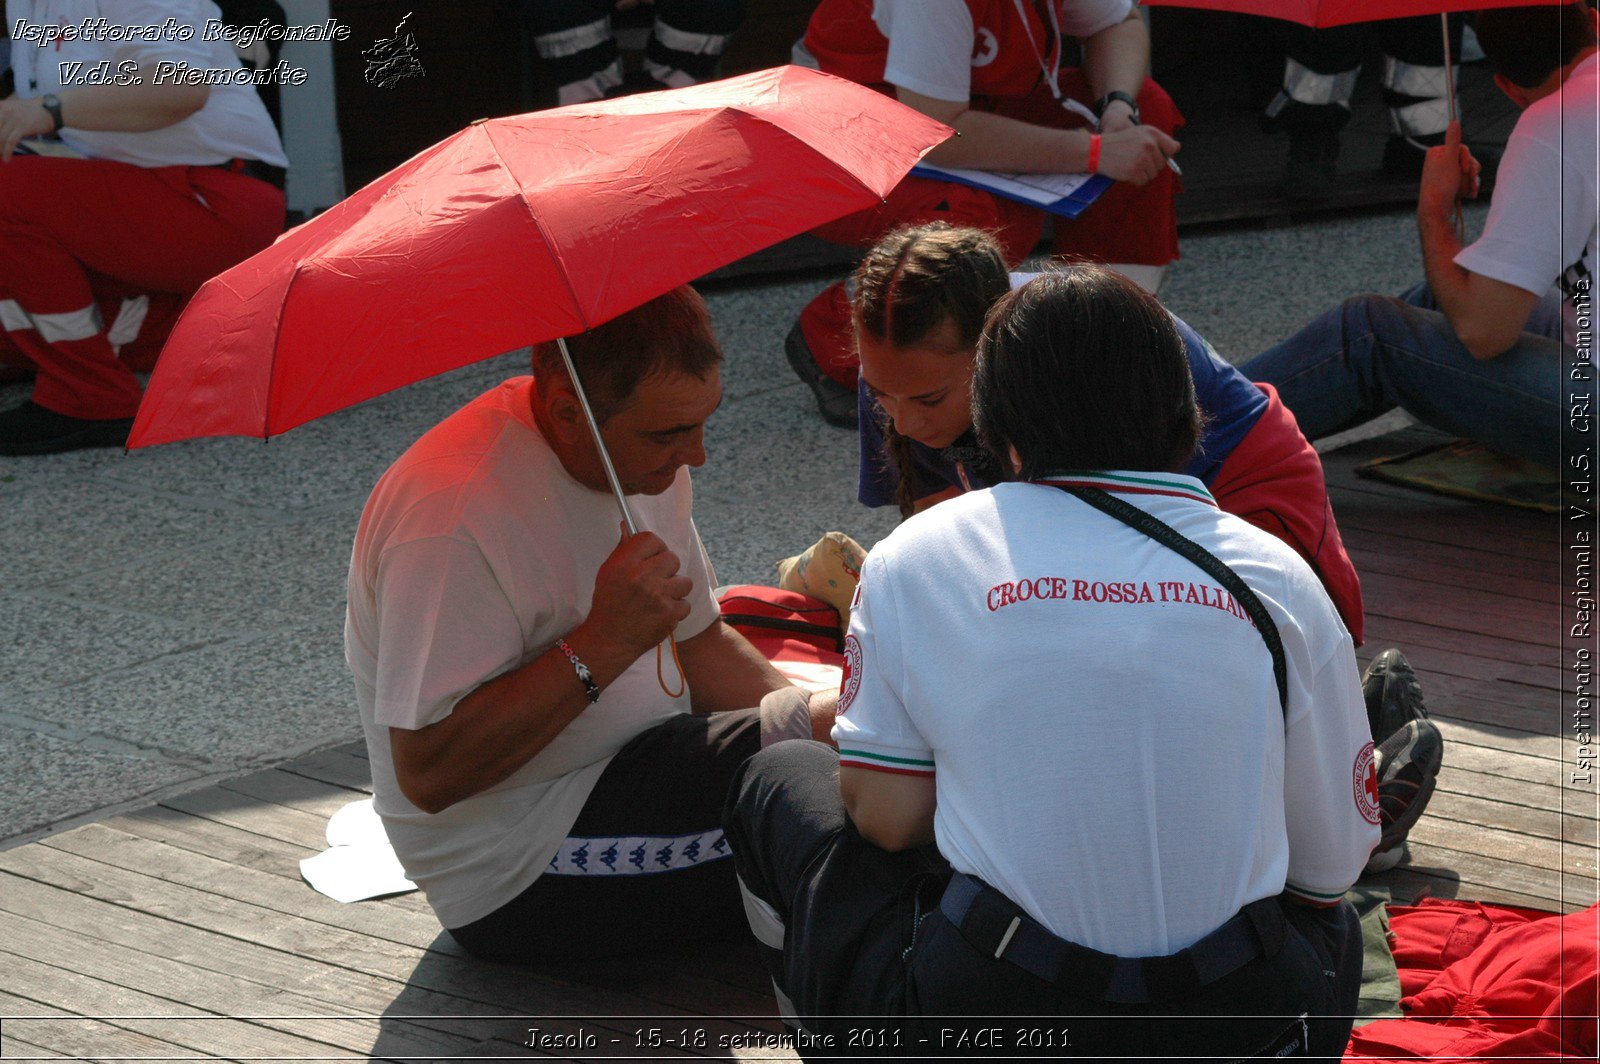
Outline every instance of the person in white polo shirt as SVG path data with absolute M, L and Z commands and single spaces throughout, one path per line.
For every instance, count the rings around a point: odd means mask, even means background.
M 906 1016 L 884 1035 L 912 1053 L 955 1051 L 997 1025 L 1006 1050 L 1134 1057 L 1339 1054 L 1348 1035 L 1360 968 L 1359 929 L 1344 896 L 1380 836 L 1373 753 L 1351 639 L 1314 572 L 1283 542 L 1220 510 L 1198 479 L 1176 473 L 1193 450 L 1200 422 L 1183 343 L 1160 303 L 1126 279 L 1094 266 L 1045 275 L 1003 298 L 980 340 L 973 406 L 983 445 L 1018 472 L 1015 481 L 967 493 L 910 518 L 868 555 L 852 617 L 832 752 L 821 743 L 782 743 L 750 760 L 736 778 L 725 817 L 750 921 L 766 951 L 781 1005 L 809 1039 L 849 1040 L 863 1016 Z M 1042 1024 L 1005 1017 L 1072 1016 L 1051 1044 L 1017 1042 Z

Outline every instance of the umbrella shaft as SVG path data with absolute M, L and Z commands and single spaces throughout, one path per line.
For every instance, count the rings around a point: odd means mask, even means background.
M 601 434 L 600 429 L 564 339 L 559 337 L 556 341 L 586 420 L 589 426 L 608 481 L 630 534 L 636 534 L 638 529 L 625 498 L 621 484 Z
M 1454 122 L 1457 118 L 1455 87 L 1449 19 L 1448 13 L 1440 13 L 1443 42 L 1444 70 L 1449 121 Z

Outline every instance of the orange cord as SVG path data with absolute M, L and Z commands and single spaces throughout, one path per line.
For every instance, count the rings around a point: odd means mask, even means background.
M 679 689 L 675 692 L 668 689 L 662 672 L 663 660 L 660 643 L 656 648 L 658 685 L 671 698 L 680 697 L 686 689 L 686 677 L 683 671 L 678 655 L 675 639 L 669 635 L 668 644 L 671 649 L 672 658 L 679 677 Z

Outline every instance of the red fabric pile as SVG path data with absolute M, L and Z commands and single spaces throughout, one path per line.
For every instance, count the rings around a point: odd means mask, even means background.
M 1548 1059 L 1596 1059 L 1600 1006 L 1600 905 L 1563 917 L 1531 910 L 1426 898 L 1418 907 L 1390 907 L 1390 923 L 1406 1018 L 1377 1021 L 1355 1030 L 1346 1052 L 1346 1060 L 1402 1061 L 1424 1057 L 1432 1061 Z

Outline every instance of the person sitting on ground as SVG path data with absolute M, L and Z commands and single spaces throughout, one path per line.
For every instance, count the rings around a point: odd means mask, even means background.
M 1477 165 L 1452 124 L 1445 145 L 1429 150 L 1416 209 L 1426 282 L 1395 299 L 1368 294 L 1347 300 L 1242 367 L 1252 379 L 1272 383 L 1312 439 L 1359 425 L 1398 406 L 1427 425 L 1559 471 L 1564 455 L 1588 454 L 1594 444 L 1590 419 L 1569 417 L 1569 391 L 1576 388 L 1585 405 L 1592 401 L 1594 376 L 1586 364 L 1574 364 L 1578 317 L 1591 315 L 1600 199 L 1594 167 L 1600 79 L 1596 13 L 1583 3 L 1487 10 L 1477 15 L 1477 34 L 1500 89 L 1522 109 L 1501 161 L 1487 221 L 1481 237 L 1463 249 L 1454 221 L 1461 200 L 1476 196 Z
M 854 276 L 852 314 L 861 363 L 858 500 L 869 506 L 897 505 L 903 517 L 1006 477 L 976 441 L 970 399 L 977 341 L 986 316 L 1007 291 L 1032 275 L 1007 274 L 999 246 L 983 231 L 934 223 L 892 232 L 867 253 Z M 1364 622 L 1359 577 L 1345 550 L 1329 501 L 1321 462 L 1270 385 L 1254 385 L 1185 322 L 1173 315 L 1205 418 L 1199 445 L 1182 471 L 1204 482 L 1220 508 L 1287 542 L 1317 572 L 1357 645 L 1364 639 Z M 1443 760 L 1443 737 L 1427 716 L 1415 674 L 1398 648 L 1379 653 L 1362 679 L 1374 741 L 1379 743 L 1380 793 L 1384 833 L 1367 871 L 1385 871 L 1405 857 L 1405 838 L 1428 804 Z
M 907 520 L 868 554 L 847 640 L 847 668 L 833 734 L 840 749 L 793 741 L 763 751 L 739 770 L 725 816 L 749 919 L 791 1019 L 810 1034 L 842 1036 L 854 1016 L 907 1017 L 902 1045 L 947 1048 L 955 1017 L 1070 1016 L 1072 1054 L 1124 1058 L 1340 1054 L 1361 983 L 1360 930 L 1345 895 L 1379 837 L 1373 758 L 1350 637 L 1313 570 L 1284 542 L 1219 509 L 1202 482 L 1186 472 L 1202 423 L 1183 339 L 1173 318 L 1139 286 L 1099 266 L 1076 266 L 1042 276 L 1001 299 L 980 340 L 972 396 L 980 440 L 1016 479 L 953 499 Z
M 746 0 L 533 0 L 522 5 L 525 22 L 535 48 L 556 84 L 558 106 L 590 102 L 621 93 L 684 87 L 714 77 L 723 53 L 745 15 Z M 647 26 L 650 34 L 638 76 L 625 75 L 614 24 L 620 18 Z
M 1076 219 L 1051 218 L 1054 254 L 1104 261 L 1155 291 L 1167 264 L 1178 258 L 1175 199 L 1181 185 L 1168 159 L 1181 147 L 1173 138 L 1184 122 L 1168 94 L 1146 76 L 1150 51 L 1148 33 L 1132 0 L 1053 0 L 1037 4 L 1011 0 L 822 0 L 795 50 L 794 61 L 878 89 L 955 128 L 960 135 L 930 151 L 927 160 L 940 166 L 1031 173 L 1100 173 L 1116 182 Z M 1039 245 L 1046 216 L 1040 209 L 959 184 L 911 176 L 897 186 L 884 204 L 818 228 L 815 236 L 856 247 L 868 247 L 898 225 L 938 220 L 995 230 L 1009 263 L 1016 266 Z M 845 287 L 835 283 L 811 301 L 786 339 L 786 355 L 797 374 L 813 389 L 823 417 L 835 425 L 854 426 L 856 366 Z M 1082 42 L 1082 68 L 1063 67 L 1069 36 Z
M 422 889 L 444 927 L 474 956 L 516 961 L 595 957 L 695 942 L 741 927 L 739 900 L 718 816 L 733 770 L 763 743 L 829 733 L 832 697 L 806 698 L 718 616 L 710 567 L 692 520 L 689 468 L 704 464 L 703 428 L 721 399 L 720 352 L 702 299 L 686 285 L 568 341 L 630 508 L 644 532 L 619 534 L 619 512 L 570 377 L 554 343 L 535 348 L 534 373 L 493 388 L 425 434 L 381 478 L 363 512 L 350 564 L 346 648 L 373 772 L 375 806 L 406 874 Z
M 204 40 L 200 29 L 217 8 L 201 0 L 129 0 L 114 7 L 117 26 L 156 27 L 171 19 L 196 31 L 187 41 L 172 33 L 123 35 L 115 42 L 75 31 L 107 6 L 91 0 L 12 0 L 6 11 L 17 33 L 10 44 L 17 92 L 0 103 L 0 359 L 37 370 L 31 399 L 0 414 L 0 455 L 28 455 L 124 444 L 142 395 L 140 380 L 118 353 L 139 335 L 151 293 L 183 298 L 212 277 L 270 244 L 283 229 L 285 158 L 277 133 L 253 86 L 231 83 L 206 86 L 156 80 L 158 66 L 170 62 L 198 69 L 237 70 L 240 61 L 232 43 Z M 138 82 L 93 84 L 86 80 L 99 63 Z M 115 317 L 103 314 L 101 296 L 109 285 L 119 293 Z M 26 139 L 56 137 L 30 155 Z

